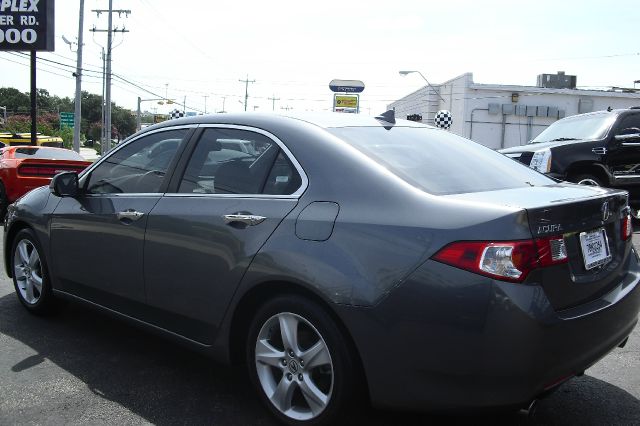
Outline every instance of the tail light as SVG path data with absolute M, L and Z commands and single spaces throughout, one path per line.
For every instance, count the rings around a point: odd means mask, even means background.
M 453 266 L 497 279 L 515 282 L 522 282 L 532 270 L 557 264 L 566 263 L 568 259 L 563 236 L 545 238 L 532 240 L 496 242 L 475 241 L 463 242 L 455 242 L 446 246 L 433 256 L 434 260 Z
M 24 176 L 47 177 L 52 177 L 57 174 L 62 172 L 69 171 L 78 172 L 81 170 L 76 168 L 48 166 L 46 165 L 25 165 L 18 167 L 18 174 Z
M 633 230 L 632 218 L 630 213 L 628 213 L 622 218 L 621 223 L 621 237 L 623 241 L 627 240 L 631 237 Z

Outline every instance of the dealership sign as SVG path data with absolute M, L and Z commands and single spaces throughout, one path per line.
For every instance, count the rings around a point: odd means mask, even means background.
M 329 86 L 331 91 L 337 93 L 361 93 L 365 87 L 363 82 L 359 80 L 341 80 L 335 79 L 330 82 Z
M 54 0 L 0 0 L 0 51 L 55 51 L 54 40 L 55 36 L 54 29 Z
M 359 109 L 359 95 L 343 95 L 335 94 L 334 99 L 333 112 L 353 113 L 357 113 Z

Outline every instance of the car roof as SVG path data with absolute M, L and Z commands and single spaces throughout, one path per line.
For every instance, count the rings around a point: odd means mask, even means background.
M 239 112 L 241 113 L 223 113 L 203 115 L 194 117 L 188 117 L 166 121 L 146 128 L 141 131 L 143 133 L 163 128 L 182 125 L 219 124 L 242 125 L 258 127 L 263 127 L 268 124 L 276 126 L 296 123 L 300 124 L 304 123 L 313 125 L 323 128 L 360 127 L 381 127 L 390 126 L 391 124 L 371 116 L 360 114 L 337 113 L 329 112 L 277 113 Z M 392 126 L 403 127 L 433 127 L 421 123 L 399 119 Z
M 636 107 L 624 109 L 614 109 L 610 111 L 604 110 L 597 111 L 586 113 L 574 115 L 563 118 L 563 120 L 579 120 L 583 118 L 598 116 L 603 115 L 617 115 L 617 116 L 635 113 L 640 113 L 640 108 Z

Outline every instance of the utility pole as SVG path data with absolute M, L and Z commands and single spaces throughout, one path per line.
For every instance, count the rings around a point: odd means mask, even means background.
M 107 32 L 106 66 L 105 103 L 105 117 L 104 121 L 105 135 L 105 140 L 102 146 L 102 154 L 104 154 L 110 150 L 111 146 L 112 110 L 111 112 L 111 86 L 112 68 L 111 64 L 112 60 L 112 46 L 113 32 L 120 32 L 124 33 L 129 31 L 124 28 L 121 29 L 113 28 L 113 12 L 118 13 L 119 16 L 123 14 L 127 16 L 131 13 L 131 10 L 113 10 L 113 0 L 109 0 L 109 9 L 105 10 L 101 9 L 93 10 L 98 16 L 104 12 L 108 12 L 108 26 L 107 30 L 99 30 L 94 28 L 90 31 L 95 32 Z
M 80 151 L 81 112 L 81 92 L 82 70 L 83 31 L 84 9 L 84 0 L 80 0 L 79 22 L 78 37 L 77 64 L 75 76 L 76 80 L 75 106 L 74 123 L 73 150 L 79 153 Z
M 275 98 L 275 94 L 274 93 L 273 97 L 267 98 L 270 100 L 272 100 L 272 111 L 275 111 L 275 102 L 276 100 L 280 100 L 280 98 Z
M 248 80 L 248 74 L 245 80 L 239 80 L 240 82 L 244 82 L 245 84 L 245 94 L 244 111 L 247 111 L 248 92 L 248 84 L 251 83 L 255 83 L 255 80 Z
M 209 97 L 208 95 L 204 95 L 204 113 L 207 114 L 207 98 Z

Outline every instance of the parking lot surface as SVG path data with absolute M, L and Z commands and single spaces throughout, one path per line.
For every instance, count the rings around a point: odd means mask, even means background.
M 2 270 L 0 277 L 0 425 L 22 425 L 97 424 L 120 425 L 159 424 L 271 425 L 276 424 L 260 404 L 242 370 L 218 365 L 196 353 L 116 319 L 82 306 L 69 304 L 55 316 L 43 318 L 28 314 L 15 297 L 12 282 Z M 366 408 L 357 424 L 370 425 L 496 424 L 514 425 L 640 425 L 640 329 L 636 328 L 625 348 L 615 350 L 580 377 L 569 381 L 556 392 L 540 402 L 534 417 L 510 413 L 432 414 L 383 412 Z M 634 243 L 638 248 L 640 235 L 634 233 Z

